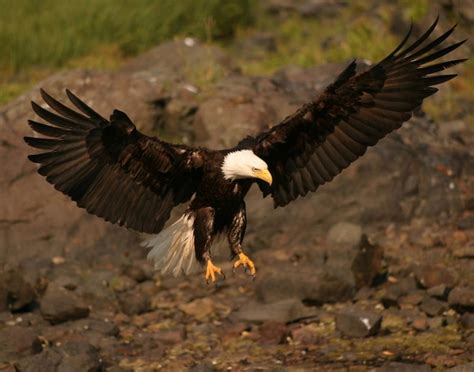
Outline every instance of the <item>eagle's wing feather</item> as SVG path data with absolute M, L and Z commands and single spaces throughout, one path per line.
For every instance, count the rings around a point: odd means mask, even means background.
M 260 134 L 252 146 L 255 153 L 267 162 L 273 178 L 271 187 L 259 182 L 260 187 L 265 196 L 271 193 L 275 206 L 283 206 L 300 196 L 316 190 L 318 186 L 330 181 L 366 151 L 367 147 L 375 145 L 380 139 L 401 126 L 424 99 L 438 91 L 433 86 L 452 79 L 455 74 L 430 76 L 466 60 L 458 59 L 426 66 L 424 65 L 446 55 L 461 45 L 464 41 L 433 51 L 453 32 L 454 27 L 426 45 L 422 46 L 437 25 L 438 18 L 429 29 L 411 45 L 403 49 L 411 33 L 411 29 L 398 47 L 383 60 L 363 73 L 356 75 L 356 64 L 354 60 L 339 76 L 316 100 L 304 105 L 281 123 Z
M 45 124 L 34 121 L 29 121 L 31 129 L 46 137 L 25 137 L 26 143 L 35 148 L 47 151 L 38 154 L 30 155 L 28 159 L 40 164 L 38 171 L 57 189 L 73 199 L 79 207 L 110 222 L 125 226 L 141 232 L 156 233 L 162 229 L 173 207 L 190 199 L 195 190 L 199 181 L 203 154 L 200 150 L 180 145 L 175 145 L 141 134 L 127 116 L 116 109 L 107 121 L 68 90 L 67 95 L 80 112 L 75 111 L 59 102 L 42 90 L 42 97 L 57 114 L 49 111 L 32 102 L 32 106 L 37 115 L 49 124 Z

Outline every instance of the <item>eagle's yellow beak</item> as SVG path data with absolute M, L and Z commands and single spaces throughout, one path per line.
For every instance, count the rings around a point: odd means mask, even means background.
M 266 182 L 270 185 L 272 184 L 272 176 L 270 172 L 266 169 L 261 169 L 254 171 L 254 173 L 255 177 L 260 179 Z

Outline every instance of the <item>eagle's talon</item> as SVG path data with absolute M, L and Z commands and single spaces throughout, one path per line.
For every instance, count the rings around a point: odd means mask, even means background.
M 205 275 L 206 283 L 209 284 L 209 279 L 213 282 L 211 283 L 216 283 L 216 274 L 224 275 L 223 276 L 225 280 L 225 275 L 221 269 L 213 264 L 210 258 L 207 262 L 206 271 Z
M 233 266 L 233 270 L 241 266 L 243 266 L 245 272 L 249 271 L 251 276 L 255 276 L 256 275 L 256 271 L 255 264 L 243 253 L 239 253 L 238 256 L 238 260 L 234 262 Z

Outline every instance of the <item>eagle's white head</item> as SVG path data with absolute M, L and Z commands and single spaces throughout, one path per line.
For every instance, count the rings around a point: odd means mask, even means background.
M 222 166 L 222 170 L 225 179 L 230 180 L 249 178 L 256 178 L 261 179 L 271 185 L 272 181 L 272 177 L 268 169 L 267 163 L 256 155 L 250 150 L 240 150 L 238 151 L 231 152 L 225 156 Z

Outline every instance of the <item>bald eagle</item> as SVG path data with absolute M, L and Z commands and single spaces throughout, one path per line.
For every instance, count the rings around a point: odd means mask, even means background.
M 223 272 L 211 260 L 211 246 L 216 236 L 226 233 L 235 268 L 244 267 L 254 276 L 256 272 L 255 265 L 242 249 L 246 226 L 246 209 L 244 199 L 251 186 L 256 182 L 264 197 L 271 196 L 275 207 L 281 207 L 330 181 L 381 139 L 407 121 L 424 99 L 438 91 L 434 86 L 452 79 L 455 74 L 433 75 L 466 60 L 460 59 L 432 63 L 459 47 L 466 40 L 443 47 L 439 45 L 454 32 L 455 26 L 432 41 L 427 41 L 437 24 L 438 18 L 426 32 L 410 45 L 406 46 L 412 27 L 398 47 L 384 59 L 363 73 L 356 74 L 356 61 L 351 62 L 318 98 L 304 105 L 280 123 L 254 137 L 247 137 L 233 148 L 215 151 L 210 149 L 169 143 L 140 133 L 126 114 L 115 109 L 108 121 L 67 89 L 67 96 L 77 110 L 73 110 L 41 90 L 42 99 L 57 113 L 47 110 L 32 102 L 33 111 L 48 124 L 30 120 L 29 124 L 35 133 L 45 136 L 24 137 L 27 144 L 44 152 L 28 156 L 31 161 L 40 164 L 37 172 L 58 190 L 67 195 L 81 208 L 110 222 L 141 232 L 158 235 L 146 243 L 151 249 L 148 256 L 163 273 L 189 273 L 198 262 L 203 266 L 206 281 L 215 281 Z M 181 203 L 189 203 L 188 210 L 173 224 L 163 229 L 173 208 Z

